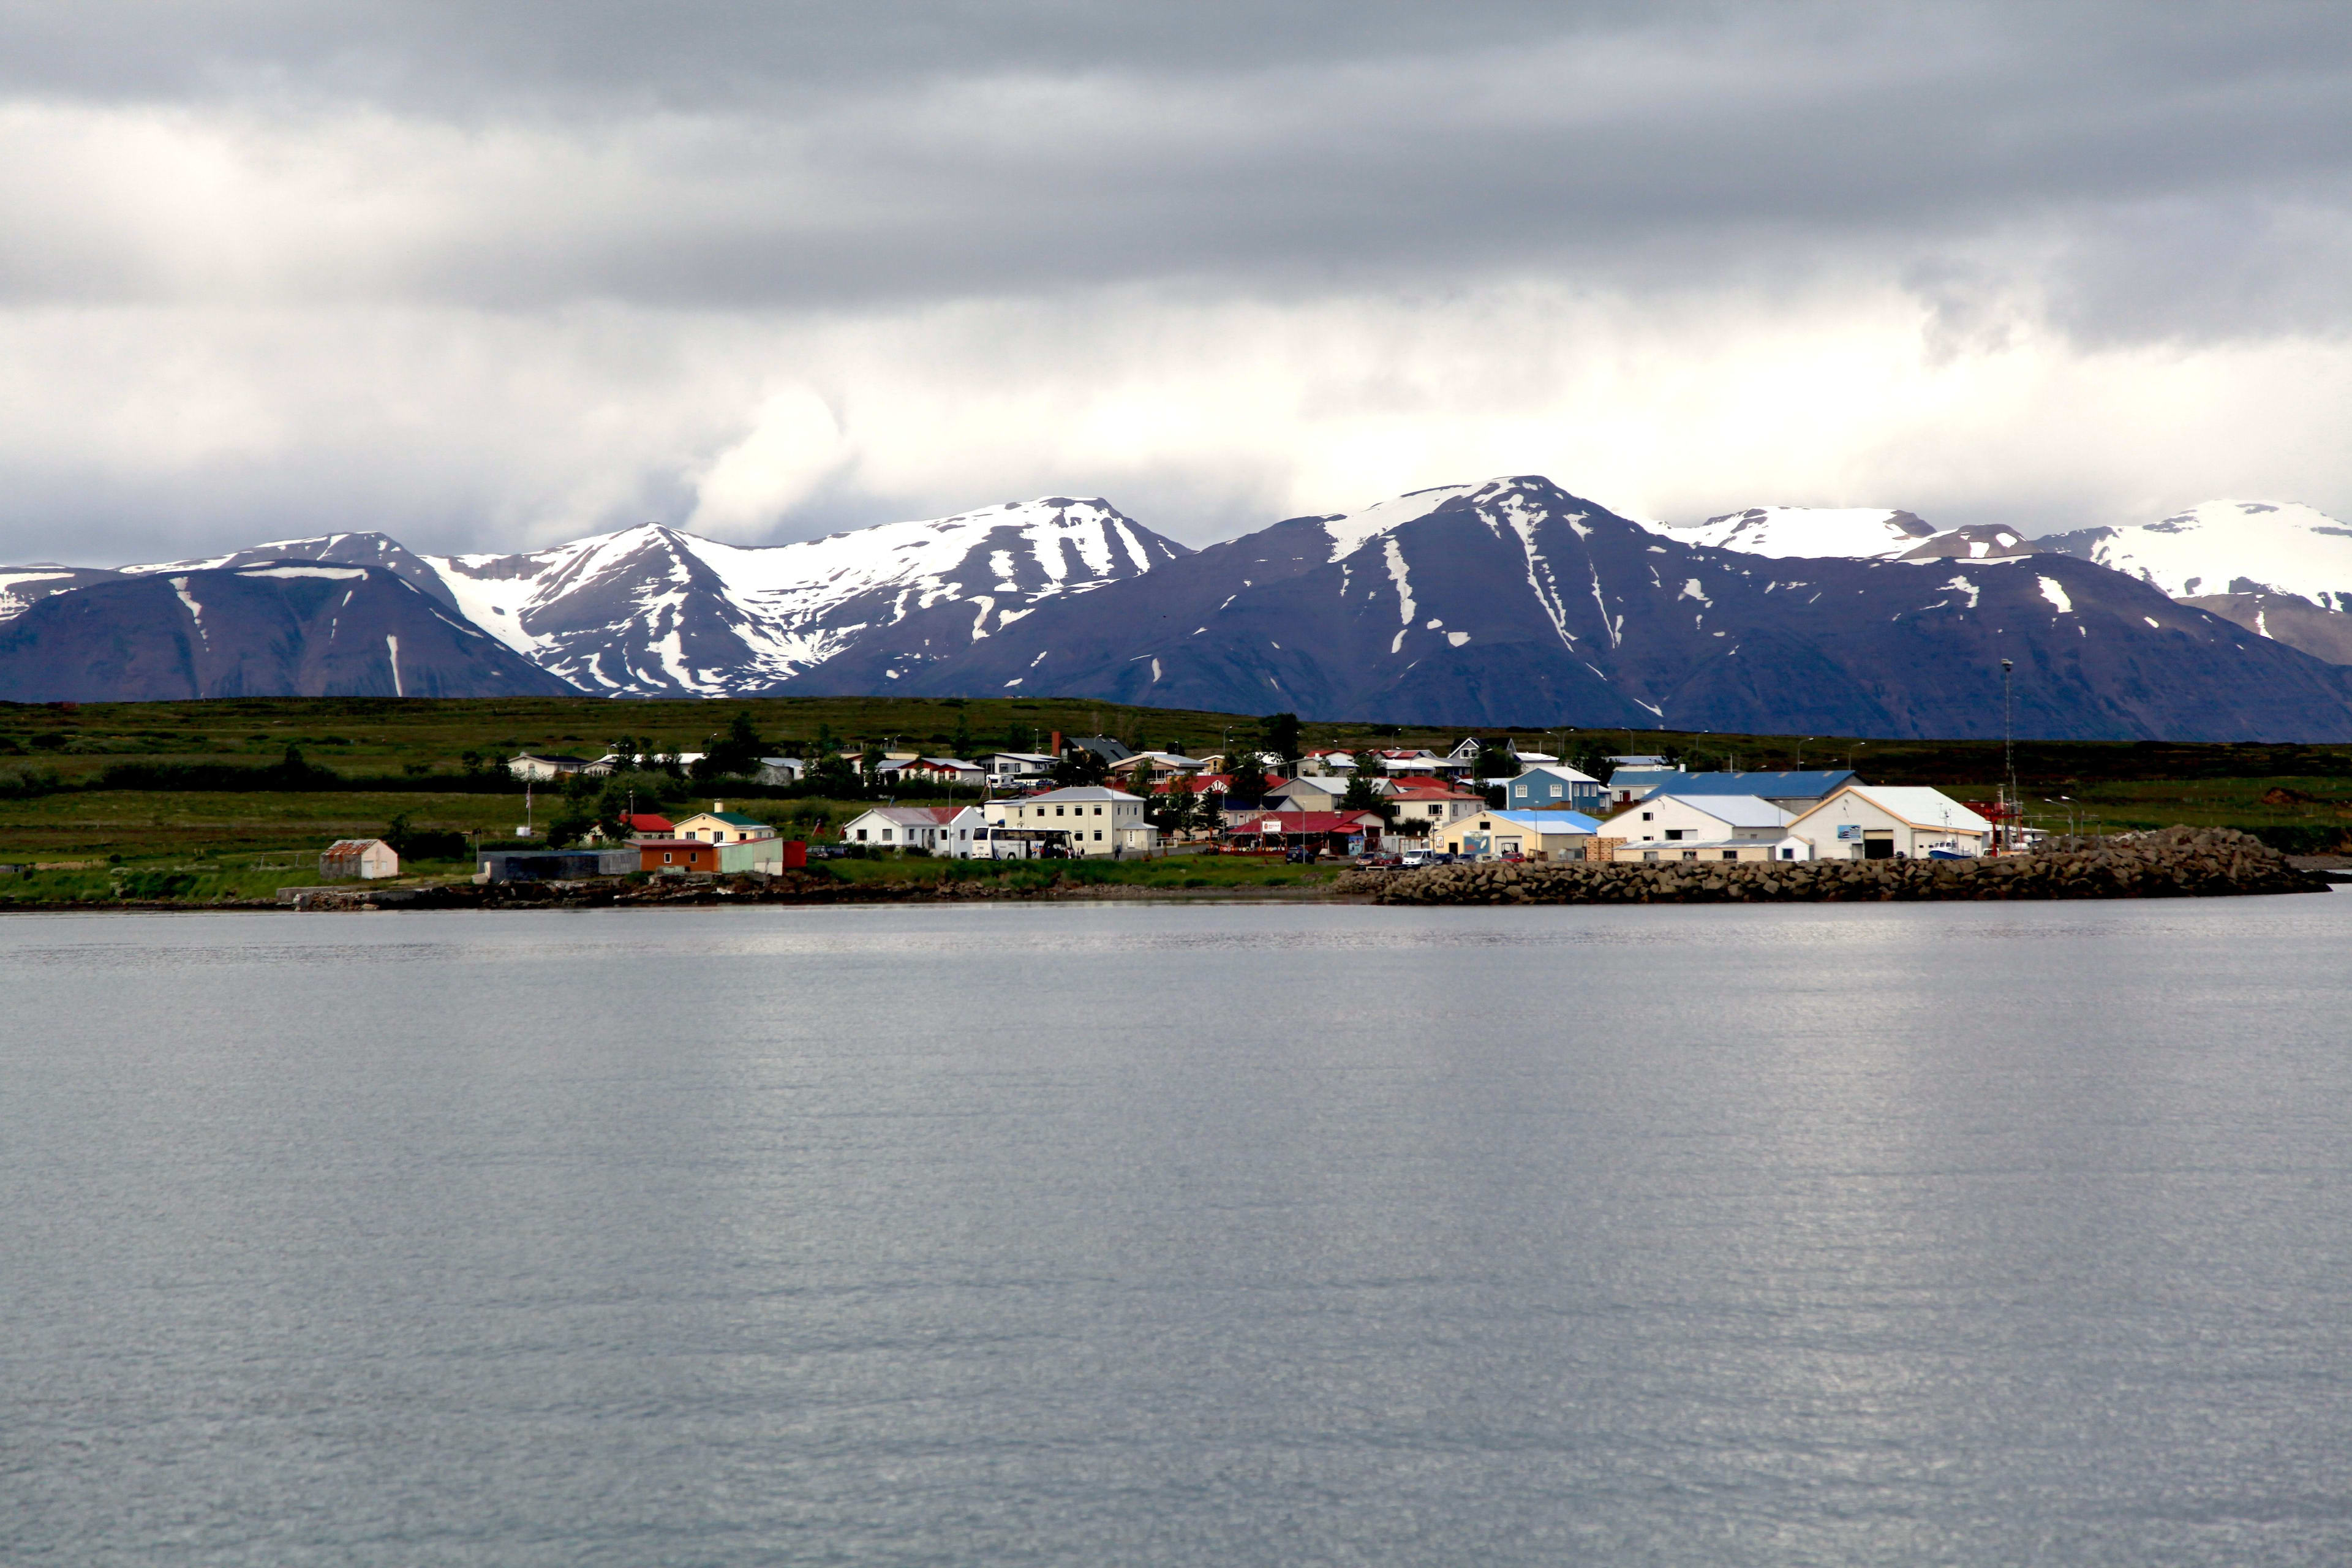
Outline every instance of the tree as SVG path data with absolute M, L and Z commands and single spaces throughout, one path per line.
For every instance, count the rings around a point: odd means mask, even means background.
M 1482 741 L 1473 768 L 1474 776 L 1480 779 L 1515 776 L 1522 770 L 1517 757 L 1504 745 Z
M 1189 831 L 1197 821 L 1197 801 L 1190 778 L 1180 773 L 1171 780 L 1166 791 L 1149 796 L 1146 807 L 1146 819 L 1164 832 L 1178 833 Z
M 858 774 L 863 786 L 869 791 L 876 787 L 878 782 L 878 773 L 885 760 L 883 750 L 878 742 L 868 741 L 862 748 L 858 763 Z
M 717 741 L 696 770 L 698 777 L 709 778 L 747 775 L 754 772 L 765 749 L 746 711 L 737 710 L 723 736 Z
M 1072 744 L 1066 747 L 1054 767 L 1052 778 L 1057 787 L 1101 784 L 1107 776 L 1108 765 L 1098 753 L 1083 746 Z
M 1286 765 L 1300 756 L 1302 752 L 1301 725 L 1297 716 L 1290 711 L 1268 715 L 1264 721 L 1265 749 L 1279 756 Z
M 1607 783 L 1615 766 L 1608 759 L 1608 754 L 1598 741 L 1583 740 L 1579 742 L 1568 759 L 1570 765 L 1601 783 Z
M 1227 771 L 1232 780 L 1231 794 L 1235 797 L 1255 803 L 1263 797 L 1267 788 L 1267 778 L 1260 757 L 1255 747 L 1236 752 L 1227 762 Z
M 973 745 L 973 740 L 965 710 L 960 707 L 957 711 L 956 726 L 950 743 L 951 756 L 967 761 Z
M 853 764 L 837 752 L 828 751 L 815 761 L 807 773 L 807 787 L 814 793 L 834 798 L 861 798 L 865 792 Z
M 1374 811 L 1380 813 L 1384 822 L 1393 823 L 1395 808 L 1382 789 L 1382 781 L 1375 771 L 1360 765 L 1351 774 L 1340 803 L 1340 809 L 1349 812 Z

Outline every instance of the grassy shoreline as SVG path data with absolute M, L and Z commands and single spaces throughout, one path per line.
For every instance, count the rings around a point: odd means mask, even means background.
M 817 738 L 892 740 L 924 750 L 1017 748 L 1048 732 L 1108 732 L 1132 742 L 1205 752 L 1257 733 L 1257 717 L 1134 708 L 1077 700 L 812 699 L 645 702 L 579 698 L 476 701 L 262 699 L 184 703 L 0 706 L 0 863 L 50 868 L 0 879 L 0 907 L 111 905 L 148 889 L 189 905 L 274 900 L 280 888 L 317 884 L 317 853 L 336 837 L 380 836 L 396 816 L 417 830 L 469 834 L 479 846 L 511 845 L 527 810 L 523 789 L 479 763 L 520 749 L 594 751 L 625 733 L 658 749 L 699 750 L 742 711 L 769 742 L 792 749 Z M 2056 831 L 2114 832 L 2183 825 L 2258 830 L 2300 853 L 2352 846 L 2352 747 L 2023 742 L 2016 749 L 2032 821 Z M 1595 742 L 1608 751 L 1675 749 L 1695 767 L 1854 766 L 1877 783 L 1937 784 L 1966 799 L 1988 797 L 2001 768 L 1999 741 L 1917 742 L 1486 727 L 1553 752 Z M 774 792 L 697 785 L 694 802 L 733 796 L 798 837 L 822 837 L 867 802 L 773 798 Z M 1306 746 L 1387 743 L 1449 749 L 1467 730 L 1308 721 L 1301 730 Z M 939 862 L 836 862 L 849 878 L 888 882 L 938 873 Z M 109 768 L 122 778 L 244 782 L 245 788 L 106 787 Z M 260 787 L 291 746 L 312 771 L 299 788 Z M 529 820 L 542 828 L 560 805 L 555 791 L 530 796 Z M 463 875 L 468 863 L 416 867 L 442 876 Z

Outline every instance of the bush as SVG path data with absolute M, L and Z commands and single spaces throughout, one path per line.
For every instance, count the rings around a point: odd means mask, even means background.
M 2253 827 L 2245 830 L 2268 847 L 2288 855 L 2310 855 L 2326 853 L 2345 844 L 2348 830 L 2339 826 L 2319 825 L 2282 825 Z
M 128 873 L 115 886 L 119 897 L 139 899 L 180 897 L 194 890 L 197 884 L 197 878 L 192 874 L 150 870 Z
M 64 787 L 58 773 L 54 770 L 35 768 L 0 774 L 0 799 L 28 799 L 57 793 Z

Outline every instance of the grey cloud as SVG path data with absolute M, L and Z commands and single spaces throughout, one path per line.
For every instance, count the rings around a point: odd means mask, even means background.
M 78 251 L 75 216 L 18 204 L 18 240 L 0 251 L 0 289 L 22 300 L 194 299 L 256 289 L 301 299 L 384 298 L 523 308 L 608 298 L 667 308 L 832 307 L 1172 279 L 1276 294 L 1529 271 L 1635 289 L 1748 281 L 1779 269 L 1941 268 L 2015 237 L 2002 263 L 2081 331 L 2104 336 L 2341 326 L 2347 244 L 2330 217 L 2352 208 L 2352 19 L 2332 9 L 2234 5 L 1774 6 L 245 6 L 192 34 L 182 7 L 111 7 L 86 24 L 18 12 L 0 33 L 0 58 L 26 94 L 236 117 L 231 157 L 260 190 L 260 254 L 219 280 L 186 264 L 186 242 L 152 212 L 108 219 Z M 287 148 L 323 146 L 347 161 L 341 186 L 401 193 L 409 209 L 358 245 L 334 210 L 272 197 Z M 2232 286 L 2165 288 L 2151 255 L 2228 250 Z M 2293 228 L 2298 248 L 2274 255 L 2256 237 Z

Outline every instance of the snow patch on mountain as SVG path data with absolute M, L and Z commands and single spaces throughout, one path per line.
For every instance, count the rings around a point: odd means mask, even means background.
M 1710 518 L 1701 524 L 1662 524 L 1654 530 L 1686 544 L 1731 550 L 1774 558 L 1891 558 L 1911 549 L 1935 531 L 1910 511 L 1880 508 L 1834 509 L 1777 507 L 1756 507 Z
M 1483 485 L 1444 485 L 1414 491 L 1367 506 L 1358 512 L 1330 514 L 1318 519 L 1331 540 L 1330 562 L 1336 563 L 1350 555 L 1372 539 L 1381 537 L 1396 528 L 1426 516 L 1457 497 L 1470 496 L 1493 486 L 1494 480 Z
M 2075 554 L 2139 579 L 2175 598 L 2263 592 L 2295 595 L 2332 611 L 2352 611 L 2352 528 L 2306 504 L 2216 499 L 2150 523 L 2084 530 L 2040 540 L 2043 549 Z

